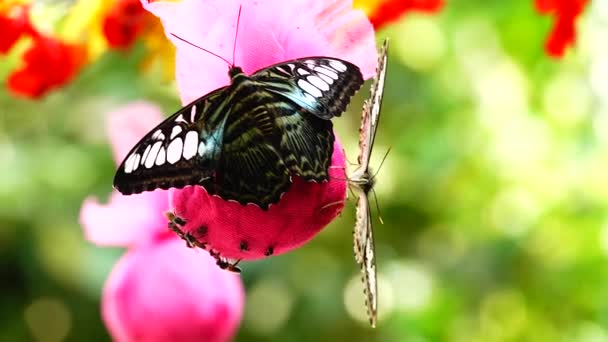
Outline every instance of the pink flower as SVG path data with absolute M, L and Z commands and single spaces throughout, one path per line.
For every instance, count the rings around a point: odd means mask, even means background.
M 340 58 L 358 65 L 366 79 L 374 75 L 377 59 L 373 27 L 363 12 L 352 8 L 351 1 L 339 0 L 298 0 L 290 1 L 276 0 L 242 1 L 183 0 L 178 2 L 156 1 L 150 3 L 146 0 L 142 0 L 143 6 L 161 19 L 166 32 L 176 47 L 176 75 L 180 96 L 184 105 L 203 95 L 229 83 L 228 66 L 220 59 L 178 40 L 168 33 L 172 33 L 190 42 L 231 60 L 239 7 L 242 3 L 242 8 L 235 54 L 235 64 L 249 74 L 272 64 L 296 58 L 314 56 L 327 56 Z
M 206 252 L 186 248 L 184 242 L 176 238 L 172 238 L 141 246 L 126 253 L 114 268 L 106 284 L 103 295 L 103 317 L 115 341 L 201 341 L 212 342 L 229 341 L 236 330 L 242 313 L 243 291 L 238 275 L 220 269 Z
M 228 66 L 220 59 L 176 39 L 170 33 L 231 60 L 239 7 L 242 5 L 234 62 L 249 74 L 272 64 L 295 58 L 314 56 L 328 56 L 340 58 L 358 65 L 366 79 L 374 74 L 377 61 L 373 27 L 362 11 L 354 10 L 350 0 L 302 0 L 286 1 L 282 0 L 236 1 L 186 0 L 178 2 L 155 1 L 151 3 L 142 0 L 144 7 L 161 19 L 167 35 L 176 46 L 176 77 L 182 102 L 186 104 L 213 90 L 229 83 Z M 285 252 L 300 246 L 311 238 L 341 212 L 346 193 L 345 164 L 341 144 L 336 140 L 330 173 L 331 181 L 323 183 L 309 183 L 295 177 L 290 189 L 277 204 L 264 211 L 254 206 L 243 206 L 210 196 L 200 186 L 172 191 L 171 202 L 176 214 L 188 221 L 184 229 L 225 257 L 249 260 Z
M 103 293 L 102 315 L 111 334 L 116 341 L 228 341 L 235 333 L 242 315 L 244 294 L 240 278 L 236 275 L 220 269 L 208 253 L 186 248 L 186 244 L 167 229 L 167 221 L 164 214 L 169 208 L 167 191 L 156 191 L 127 197 L 114 192 L 107 205 L 100 204 L 93 198 L 86 199 L 81 210 L 81 221 L 88 239 L 95 244 L 128 247 L 127 251 L 111 273 Z M 140 101 L 109 114 L 108 128 L 116 160 L 121 160 L 141 136 L 161 120 L 160 110 L 152 105 Z

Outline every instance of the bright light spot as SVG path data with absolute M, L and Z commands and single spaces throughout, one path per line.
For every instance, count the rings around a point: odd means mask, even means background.
M 608 149 L 608 102 L 607 106 L 599 108 L 595 114 L 593 118 L 593 128 L 595 136 L 604 149 Z
M 601 326 L 595 323 L 591 322 L 583 322 L 576 330 L 575 336 L 572 341 L 589 342 L 603 342 L 608 341 L 608 332 Z
M 597 17 L 598 21 L 608 22 L 608 1 L 602 0 L 600 1 L 594 1 L 590 4 L 592 7 L 589 12 L 593 15 Z
M 365 325 L 369 325 L 369 321 L 365 304 L 364 286 L 361 273 L 358 273 L 350 279 L 345 288 L 343 295 L 345 308 L 348 314 L 354 319 Z M 378 322 L 379 322 L 390 316 L 394 308 L 394 288 L 392 282 L 382 274 L 378 272 Z
M 462 22 L 462 24 L 456 27 L 452 35 L 455 38 L 453 43 L 455 50 L 456 56 L 467 72 L 473 76 L 481 74 L 488 69 L 490 65 L 495 63 L 498 57 L 502 56 L 502 52 L 499 44 L 496 30 L 486 17 L 480 16 Z
M 593 91 L 596 95 L 599 101 L 605 102 L 604 104 L 608 105 L 608 55 L 605 55 L 596 57 L 591 64 L 589 75 L 589 80 L 591 87 Z
M 431 271 L 422 264 L 411 262 L 394 262 L 387 266 L 387 275 L 393 285 L 394 283 L 395 304 L 399 310 L 410 312 L 418 312 L 426 309 L 432 299 L 433 291 L 433 279 Z
M 479 112 L 486 121 L 490 121 L 495 120 L 497 115 L 511 115 L 523 112 L 526 112 L 528 99 L 528 86 L 526 77 L 519 67 L 507 56 L 495 56 L 487 55 L 486 58 L 498 58 L 498 60 L 492 61 L 487 61 L 484 66 L 478 67 L 473 76 L 473 84 L 477 94 L 477 99 L 479 106 Z
M 606 254 L 608 257 L 608 222 L 606 223 L 605 223 L 601 231 L 600 236 L 600 245 L 605 255 Z
M 51 342 L 64 340 L 67 336 L 71 328 L 71 315 L 69 310 L 62 301 L 52 298 L 41 298 L 32 302 L 25 310 L 24 314 L 26 324 L 35 340 L 41 342 Z
M 279 329 L 288 320 L 293 304 L 293 295 L 285 284 L 273 279 L 264 279 L 259 282 L 248 292 L 245 317 L 245 322 L 251 330 L 261 335 L 271 335 Z
M 543 109 L 548 116 L 562 126 L 573 126 L 578 124 L 583 120 L 590 109 L 592 99 L 586 82 L 574 73 L 562 72 L 550 81 L 548 83 L 543 95 Z M 603 86 L 608 87 L 608 82 L 604 81 Z M 608 68 L 604 76 L 608 77 Z
M 523 174 L 534 174 L 550 156 L 551 150 L 553 143 L 551 132 L 544 121 L 526 114 L 518 113 L 513 113 L 510 117 L 500 116 L 496 116 L 494 121 L 488 129 L 492 139 L 488 145 L 488 151 L 486 152 L 493 161 L 498 164 L 497 167 L 504 176 L 511 176 L 515 179 L 520 179 Z
M 446 50 L 446 42 L 443 34 L 437 22 L 437 18 L 420 14 L 409 14 L 406 20 L 402 20 L 395 28 L 394 41 L 394 50 L 399 58 L 408 66 L 417 71 L 427 71 L 436 67 L 444 55 Z
M 537 218 L 541 209 L 537 200 L 529 190 L 524 188 L 507 188 L 497 195 L 492 204 L 490 210 L 490 218 L 494 226 L 498 229 L 503 231 L 507 234 L 513 236 L 519 236 L 525 233 L 533 224 Z

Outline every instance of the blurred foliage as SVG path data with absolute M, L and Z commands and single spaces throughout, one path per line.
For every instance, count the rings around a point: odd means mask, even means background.
M 380 282 L 380 320 L 377 330 L 367 327 L 359 271 L 352 258 L 353 203 L 349 204 L 341 216 L 306 246 L 289 254 L 243 265 L 247 294 L 246 315 L 236 340 L 306 341 L 310 340 L 357 341 L 608 341 L 608 216 L 608 179 L 603 171 L 608 168 L 608 7 L 604 1 L 594 2 L 580 21 L 578 47 L 560 60 L 549 59 L 542 50 L 551 19 L 537 15 L 531 1 L 451 1 L 438 16 L 410 15 L 377 35 L 392 38 L 384 106 L 373 163 L 376 167 L 389 146 L 393 148 L 378 175 L 377 195 L 384 225 L 375 221 Z M 39 101 L 19 100 L 0 90 L 0 271 L 1 277 L 0 340 L 109 340 L 99 315 L 100 295 L 104 280 L 122 251 L 95 247 L 85 241 L 77 219 L 81 202 L 87 195 L 108 196 L 115 167 L 106 138 L 103 113 L 136 98 L 153 101 L 172 114 L 179 106 L 175 86 L 163 80 L 162 70 L 141 74 L 138 64 L 144 57 L 140 45 L 130 53 L 111 53 L 84 69 L 75 82 Z M 348 113 L 334 122 L 351 160 L 355 160 L 359 114 L 367 89 L 359 93 Z M 17 61 L 10 57 L 0 60 L 0 75 L 5 76 Z

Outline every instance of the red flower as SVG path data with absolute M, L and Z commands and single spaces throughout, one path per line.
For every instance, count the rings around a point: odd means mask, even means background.
M 48 91 L 64 84 L 72 79 L 83 63 L 84 59 L 84 51 L 80 46 L 68 44 L 51 37 L 35 34 L 33 37 L 32 45 L 23 55 L 24 66 L 10 75 L 7 81 L 8 87 L 13 93 L 33 98 L 40 97 Z
M 29 33 L 31 29 L 28 12 L 29 7 L 25 6 L 18 6 L 5 13 L 0 13 L 0 32 L 3 32 L 0 36 L 0 53 L 7 53 L 18 39 L 24 34 Z
M 110 47 L 126 49 L 132 45 L 143 30 L 145 26 L 146 18 L 149 14 L 143 8 L 139 0 L 118 0 L 107 14 L 103 22 L 103 32 Z
M 354 7 L 364 9 L 375 29 L 377 29 L 387 24 L 397 20 L 404 14 L 410 11 L 418 11 L 435 13 L 440 10 L 444 4 L 444 0 L 359 0 L 354 2 Z
M 553 28 L 546 43 L 545 49 L 550 56 L 557 57 L 563 56 L 566 48 L 575 42 L 576 36 L 575 20 L 582 12 L 588 0 L 535 0 L 537 10 L 543 14 L 551 14 L 555 16 L 555 23 Z

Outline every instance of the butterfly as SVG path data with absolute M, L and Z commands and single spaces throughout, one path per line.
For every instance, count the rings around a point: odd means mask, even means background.
M 208 193 L 243 204 L 254 203 L 266 211 L 270 204 L 276 203 L 291 184 L 291 175 L 297 175 L 307 181 L 326 181 L 333 151 L 334 138 L 330 119 L 340 116 L 364 81 L 359 68 L 350 62 L 330 57 L 309 57 L 282 62 L 260 70 L 248 77 L 240 67 L 232 65 L 229 70 L 230 84 L 201 97 L 176 112 L 143 137 L 132 149 L 118 168 L 114 178 L 114 187 L 123 194 L 128 195 L 156 189 L 182 188 L 188 185 L 198 185 L 204 187 Z
M 385 80 L 387 69 L 387 61 L 388 39 L 386 39 L 380 52 L 378 65 L 372 85 L 370 98 L 364 102 L 360 130 L 358 166 L 348 178 L 352 189 L 357 197 L 356 208 L 356 219 L 354 233 L 354 253 L 356 262 L 360 265 L 363 276 L 363 280 L 365 288 L 367 310 L 371 325 L 375 327 L 377 319 L 377 299 L 378 295 L 375 253 L 375 248 L 368 194 L 373 189 L 375 178 L 370 173 L 369 164 L 379 120 Z

